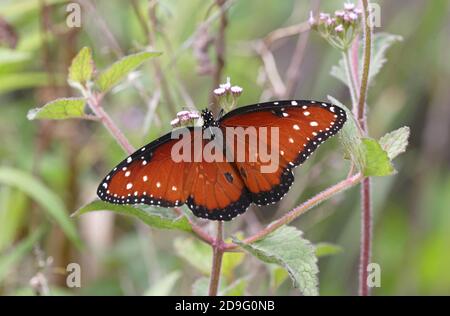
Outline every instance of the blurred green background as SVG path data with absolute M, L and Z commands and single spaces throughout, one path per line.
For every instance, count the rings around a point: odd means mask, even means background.
M 175 111 L 194 105 L 201 109 L 208 106 L 212 85 L 211 76 L 198 74 L 198 61 L 191 45 L 202 21 L 210 19 L 209 33 L 214 36 L 218 30 L 217 9 L 210 0 L 159 0 L 156 12 L 156 31 L 148 18 L 148 1 L 81 1 L 82 24 L 79 29 L 66 26 L 66 0 L 0 0 L 0 272 L 0 295 L 35 294 L 37 281 L 43 274 L 51 294 L 79 295 L 191 294 L 192 283 L 203 275 L 201 270 L 186 261 L 182 254 L 190 237 L 183 233 L 150 229 L 130 218 L 101 212 L 68 219 L 68 215 L 95 198 L 95 187 L 108 170 L 126 156 L 100 123 L 80 120 L 54 121 L 27 121 L 28 111 L 58 97 L 77 95 L 65 80 L 71 60 L 83 45 L 91 47 L 97 67 L 102 70 L 122 55 L 140 51 L 149 46 L 148 32 L 156 35 L 152 48 L 164 53 L 158 60 L 166 87 L 156 108 L 156 115 L 149 121 L 149 102 L 161 85 L 152 60 L 133 74 L 134 79 L 123 83 L 105 98 L 104 107 L 135 147 L 139 146 L 168 131 Z M 450 294 L 450 150 L 450 63 L 448 58 L 450 23 L 450 1 L 403 0 L 399 1 L 377 1 L 381 6 L 381 26 L 374 31 L 401 35 L 404 40 L 393 45 L 387 52 L 388 61 L 368 91 L 370 135 L 377 138 L 404 125 L 412 127 L 408 151 L 394 162 L 399 174 L 390 177 L 373 179 L 374 235 L 372 261 L 381 265 L 381 287 L 373 290 L 374 295 L 415 295 Z M 227 77 L 245 89 L 239 105 L 275 98 L 269 91 L 261 60 L 251 45 L 274 30 L 307 21 L 311 8 L 319 5 L 319 1 L 236 0 L 229 4 L 225 64 L 222 81 Z M 352 295 L 357 294 L 360 217 L 358 188 L 354 188 L 316 208 L 293 222 L 313 243 L 328 242 L 341 246 L 342 252 L 319 259 L 320 294 L 325 295 Z M 267 224 L 311 196 L 345 177 L 350 163 L 343 158 L 337 139 L 333 139 L 319 150 L 306 164 L 296 170 L 296 182 L 287 197 L 274 207 L 252 208 L 243 216 L 226 225 L 226 235 L 230 236 L 238 231 L 248 234 Z M 313 32 L 307 41 L 295 98 L 325 100 L 329 94 L 349 105 L 349 95 L 344 85 L 328 74 L 341 55 Z M 244 294 L 299 295 L 287 279 L 280 285 L 273 281 L 277 272 L 247 256 L 226 278 L 249 277 Z M 284 77 L 296 46 L 298 34 L 279 41 L 271 48 L 280 73 Z M 72 262 L 79 263 L 82 271 L 82 286 L 78 289 L 66 288 L 66 266 Z M 74 225 L 83 245 L 79 247 L 63 233 L 62 226 Z M 339 1 L 321 1 L 319 10 L 332 12 L 344 5 Z M 208 53 L 214 65 L 216 56 L 212 47 Z

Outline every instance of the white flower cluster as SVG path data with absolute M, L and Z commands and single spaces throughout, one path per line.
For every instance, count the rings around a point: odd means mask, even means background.
M 310 12 L 309 23 L 312 29 L 318 31 L 330 44 L 339 49 L 344 50 L 348 49 L 351 43 L 358 33 L 359 32 L 362 19 L 362 15 L 363 11 L 355 6 L 352 2 L 344 4 L 344 9 L 335 11 L 333 16 L 328 13 L 320 12 L 318 17 L 314 16 L 313 12 Z

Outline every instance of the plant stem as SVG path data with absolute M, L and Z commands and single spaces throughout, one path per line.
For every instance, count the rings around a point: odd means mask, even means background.
M 218 220 L 217 225 L 217 236 L 214 242 L 211 246 L 212 246 L 213 253 L 211 273 L 210 279 L 209 290 L 209 296 L 217 296 L 219 285 L 223 254 L 224 253 L 223 230 L 223 222 Z
M 367 283 L 367 267 L 370 261 L 371 257 L 372 229 L 371 189 L 371 183 L 369 177 L 363 180 L 361 188 L 362 211 L 361 218 L 361 240 L 360 259 L 359 294 L 363 296 L 370 295 L 370 290 Z M 364 29 L 364 56 L 361 82 L 357 112 L 357 119 L 363 131 L 367 133 L 367 127 L 365 114 L 366 110 L 366 100 L 370 67 L 372 31 L 369 21 L 369 7 L 368 0 L 361 0 L 364 13 L 363 17 Z
M 129 143 L 127 139 L 121 131 L 116 125 L 111 118 L 103 109 L 101 106 L 101 102 L 102 96 L 100 95 L 92 95 L 88 97 L 88 104 L 92 110 L 111 134 L 117 141 L 125 151 L 129 154 L 133 153 L 135 150 L 133 146 Z
M 362 209 L 361 228 L 361 238 L 360 263 L 359 272 L 360 276 L 359 281 L 359 295 L 364 296 L 370 295 L 370 289 L 367 284 L 368 274 L 367 268 L 370 262 L 371 256 L 372 228 L 371 194 L 370 178 L 366 178 L 362 180 L 361 191 L 361 198 L 362 200 L 361 205 Z

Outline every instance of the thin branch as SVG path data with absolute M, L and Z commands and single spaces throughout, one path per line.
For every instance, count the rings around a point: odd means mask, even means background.
M 101 106 L 102 95 L 92 95 L 88 97 L 88 104 L 92 110 L 107 129 L 111 134 L 118 142 L 124 150 L 126 152 L 129 154 L 133 153 L 135 150 L 133 146 L 129 143 L 127 139 L 111 118 L 103 109 Z
M 304 22 L 297 24 L 277 29 L 269 33 L 264 39 L 265 44 L 269 47 L 271 46 L 277 41 L 284 38 L 300 34 L 309 30 L 310 26 L 308 22 Z
M 273 55 L 266 45 L 264 41 L 262 41 L 255 44 L 255 49 L 261 57 L 267 76 L 272 86 L 274 94 L 278 97 L 285 95 L 286 88 L 276 66 L 276 62 Z
M 299 83 L 301 76 L 301 66 L 308 41 L 309 37 L 309 28 L 304 32 L 300 33 L 297 42 L 296 47 L 292 56 L 291 61 L 287 70 L 285 82 L 286 82 L 286 89 L 285 93 L 284 98 L 291 98 L 295 95 L 295 91 Z M 317 10 L 320 4 L 320 0 L 315 0 L 312 4 L 312 10 L 315 11 Z
M 372 228 L 372 217 L 371 194 L 371 183 L 369 178 L 363 180 L 361 188 L 362 211 L 361 222 L 361 239 L 360 262 L 359 293 L 360 295 L 365 296 L 370 295 L 370 290 L 367 283 L 368 273 L 367 268 L 371 258 Z M 357 114 L 357 118 L 363 130 L 367 133 L 367 127 L 365 114 L 366 110 L 366 100 L 370 67 L 372 38 L 372 31 L 371 24 L 369 21 L 369 5 L 368 0 L 361 0 L 364 12 L 363 17 L 364 41 L 363 66 Z
M 309 32 L 300 33 L 295 50 L 286 74 L 286 85 L 285 98 L 291 98 L 295 94 L 295 90 L 298 84 L 300 77 L 300 72 L 301 64 L 303 60 L 305 50 L 309 37 Z
M 213 253 L 212 264 L 210 280 L 209 289 L 209 296 L 217 296 L 219 285 L 220 279 L 220 275 L 224 250 L 223 235 L 223 222 L 218 220 L 217 225 L 217 235 L 215 240 L 213 244 L 212 243 Z

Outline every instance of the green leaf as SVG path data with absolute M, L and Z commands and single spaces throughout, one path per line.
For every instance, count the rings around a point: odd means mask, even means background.
M 390 175 L 396 171 L 394 169 L 386 151 L 384 151 L 380 144 L 376 140 L 369 138 L 363 138 L 362 141 L 364 147 L 365 153 L 365 163 L 363 173 L 366 176 L 385 176 Z
M 6 73 L 0 74 L 0 93 L 5 93 L 17 90 L 31 88 L 48 86 L 49 82 L 49 77 L 47 73 L 43 72 L 22 72 L 18 73 Z M 55 78 L 57 81 L 61 79 L 61 75 L 56 74 Z
M 0 285 L 4 279 L 7 275 L 11 268 L 18 264 L 25 255 L 31 251 L 36 242 L 41 239 L 45 231 L 44 226 L 42 226 L 35 230 L 22 241 L 18 244 L 13 247 L 9 253 L 2 253 L 0 256 Z
M 347 117 L 347 121 L 339 134 L 339 139 L 344 149 L 346 159 L 351 159 L 355 164 L 358 170 L 363 170 L 365 163 L 365 154 L 361 139 L 361 134 L 353 115 L 349 109 L 343 104 L 332 96 L 327 96 L 330 102 L 342 108 L 346 111 Z
M 188 232 L 193 231 L 186 217 L 182 216 L 177 216 L 167 209 L 163 208 L 157 209 L 157 208 L 137 206 L 112 204 L 99 200 L 95 200 L 76 211 L 72 216 L 78 216 L 89 212 L 109 210 L 119 214 L 127 215 L 138 218 L 151 227 L 162 229 L 176 229 Z
M 3 183 L 7 185 L 16 187 L 24 192 L 36 201 L 61 228 L 69 239 L 77 246 L 80 247 L 81 242 L 74 224 L 69 217 L 66 209 L 61 199 L 54 193 L 32 176 L 22 171 L 6 167 L 2 167 L 0 170 L 0 183 Z
M 342 247 L 329 243 L 323 242 L 315 245 L 316 252 L 316 256 L 319 258 L 321 257 L 333 255 L 338 254 L 342 252 Z
M 246 244 L 237 239 L 233 239 L 233 241 L 254 256 L 264 262 L 277 264 L 285 268 L 288 272 L 293 282 L 294 287 L 298 287 L 301 292 L 305 295 L 318 295 L 318 269 L 314 246 L 307 240 L 302 237 L 302 232 L 291 226 L 283 226 L 267 236 L 263 239 L 250 244 Z
M 359 171 L 361 171 L 366 176 L 386 176 L 395 172 L 395 171 L 386 152 L 375 139 L 363 138 L 355 121 L 352 114 L 348 108 L 336 99 L 331 96 L 328 96 L 329 101 L 339 106 L 346 110 L 347 116 L 347 121 L 339 134 L 339 138 L 344 148 L 346 157 L 350 158 L 354 163 Z
M 21 232 L 22 229 L 28 219 L 29 199 L 23 192 L 15 188 L 4 186 L 0 187 L 0 252 L 10 246 Z
M 62 99 L 57 99 L 46 104 L 43 107 L 39 108 L 32 109 L 28 112 L 27 117 L 29 120 L 40 119 L 53 119 L 57 120 L 61 119 L 78 118 L 85 116 L 84 110 L 86 102 L 85 98 L 60 98 Z
M 92 56 L 91 49 L 88 47 L 83 47 L 79 52 L 74 58 L 69 69 L 69 75 L 68 77 L 69 83 L 78 83 L 83 85 L 87 82 L 91 80 L 94 70 L 94 62 Z
M 401 36 L 385 33 L 375 33 L 373 37 L 372 48 L 372 52 L 370 68 L 369 73 L 369 84 L 379 72 L 386 61 L 385 55 L 387 50 L 390 46 L 396 42 L 403 41 Z M 330 74 L 348 86 L 347 77 L 346 73 L 344 60 L 340 59 L 337 65 L 331 68 Z M 359 75 L 362 71 L 363 50 L 361 45 L 358 53 L 359 57 Z
M 379 140 L 381 146 L 387 153 L 390 160 L 392 160 L 402 153 L 405 152 L 408 144 L 408 140 L 410 135 L 410 128 L 405 126 L 400 128 L 385 135 Z
M 2 67 L 12 63 L 17 63 L 27 61 L 32 58 L 32 54 L 29 52 L 25 51 L 21 51 L 14 49 L 4 48 L 0 47 L 0 67 Z
M 150 287 L 144 294 L 144 296 L 166 296 L 170 295 L 176 283 L 179 279 L 181 277 L 181 273 L 178 271 L 174 271 L 164 276 Z
M 209 279 L 206 277 L 201 277 L 194 282 L 192 286 L 192 295 L 195 296 L 207 296 L 209 291 Z
M 108 69 L 101 73 L 95 82 L 99 88 L 103 93 L 108 91 L 122 80 L 132 71 L 138 67 L 144 62 L 151 58 L 161 55 L 161 53 L 157 52 L 143 52 L 139 53 L 126 56 L 121 59 L 113 64 Z
M 400 36 L 387 33 L 375 33 L 373 37 L 372 46 L 372 55 L 369 74 L 369 82 L 371 82 L 374 77 L 379 73 L 382 67 L 386 61 L 385 55 L 388 48 L 394 43 L 402 41 L 404 39 Z M 362 51 L 362 46 L 360 55 L 362 56 L 363 52 Z M 363 73 L 361 69 L 359 73 Z M 359 64 L 362 65 L 362 62 Z

